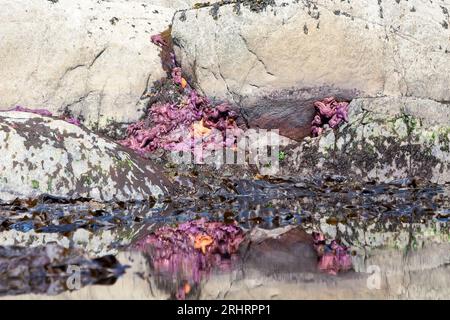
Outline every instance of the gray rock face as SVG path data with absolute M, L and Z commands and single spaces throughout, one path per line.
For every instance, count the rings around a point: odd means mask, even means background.
M 150 196 L 157 197 L 168 192 L 169 183 L 160 172 L 158 166 L 136 156 L 117 144 L 104 139 L 83 128 L 78 127 L 61 120 L 20 112 L 0 112 L 0 149 L 2 154 L 0 160 L 0 200 L 11 201 L 17 198 L 34 198 L 44 194 L 49 194 L 55 196 L 73 198 L 90 198 L 100 201 L 107 201 L 116 200 L 120 201 L 148 199 Z
M 370 180 L 375 178 L 387 182 L 408 177 L 418 177 L 432 182 L 443 183 L 450 181 L 450 106 L 429 100 L 413 98 L 381 98 L 367 99 L 354 99 L 350 105 L 350 122 L 336 131 L 328 130 L 320 137 L 307 140 L 290 149 L 287 161 L 282 168 L 303 175 L 311 175 L 328 173 L 347 176 L 359 179 Z
M 131 1 L 144 2 L 154 5 L 156 5 L 166 7 L 178 10 L 184 10 L 193 8 L 196 5 L 208 5 L 212 3 L 220 2 L 220 0 L 210 0 L 212 1 L 204 0 L 133 0 Z
M 408 96 L 439 101 L 450 101 L 450 73 L 449 18 L 450 2 L 446 0 L 435 1 L 357 0 L 342 1 L 338 0 L 298 1 L 279 1 L 260 12 L 252 11 L 247 5 L 240 8 L 233 4 L 224 5 L 216 10 L 212 7 L 178 12 L 174 17 L 172 31 L 177 56 L 185 71 L 206 95 L 231 100 L 243 107 L 252 125 L 270 128 L 280 128 L 282 133 L 292 138 L 299 138 L 308 134 L 309 125 L 313 112 L 312 101 L 332 95 L 342 99 L 352 99 L 356 97 L 398 96 Z
M 17 105 L 33 108 L 46 108 L 55 113 L 61 113 L 68 111 L 77 116 L 81 115 L 85 120 L 85 125 L 92 129 L 104 128 L 110 124 L 135 121 L 141 116 L 147 87 L 165 75 L 161 65 L 158 48 L 150 42 L 150 36 L 168 28 L 175 9 L 154 5 L 149 1 L 124 1 L 64 0 L 54 1 L 32 0 L 28 1 L 0 0 L 0 28 L 1 32 L 0 51 L 0 77 L 3 79 L 0 84 L 0 109 L 4 110 Z

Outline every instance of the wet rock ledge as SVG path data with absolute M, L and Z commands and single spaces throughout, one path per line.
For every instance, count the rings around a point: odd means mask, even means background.
M 1 112 L 0 117 L 0 200 L 7 201 L 12 201 L 17 198 L 35 198 L 45 194 L 56 197 L 71 198 L 88 198 L 100 201 L 114 201 L 147 200 L 151 197 L 158 197 L 168 192 L 169 182 L 161 173 L 160 169 L 149 161 L 142 159 L 115 143 L 101 137 L 84 128 L 56 119 L 23 112 Z
M 285 150 L 286 160 L 280 164 L 284 174 L 299 174 L 303 176 L 313 176 L 319 173 L 344 176 L 358 180 L 390 182 L 394 180 L 414 177 L 423 180 L 441 184 L 450 182 L 450 107 L 446 104 L 419 98 L 385 98 L 378 98 L 354 99 L 350 105 L 350 122 L 336 130 L 328 129 L 318 138 L 308 138 L 297 144 L 293 144 Z

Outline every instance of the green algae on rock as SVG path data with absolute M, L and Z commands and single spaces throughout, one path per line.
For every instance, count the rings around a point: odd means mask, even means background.
M 320 174 L 336 174 L 353 178 L 367 180 L 375 179 L 386 182 L 409 177 L 415 177 L 435 183 L 441 183 L 450 182 L 450 108 L 445 104 L 430 100 L 409 97 L 399 98 L 390 98 L 354 99 L 350 105 L 350 121 L 337 131 L 327 130 L 320 138 L 308 139 L 292 147 L 290 151 L 286 151 L 288 155 L 285 168 L 292 173 L 309 175 Z

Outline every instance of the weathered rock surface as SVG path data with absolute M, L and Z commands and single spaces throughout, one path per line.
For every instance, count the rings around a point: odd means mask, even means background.
M 81 115 L 85 120 L 85 125 L 92 129 L 103 128 L 111 124 L 135 121 L 141 116 L 145 101 L 144 97 L 148 86 L 165 75 L 160 62 L 159 49 L 150 42 L 150 36 L 168 28 L 175 10 L 171 8 L 153 5 L 151 1 L 122 1 L 67 0 L 51 1 L 35 0 L 27 1 L 1 0 L 0 25 L 1 34 L 0 49 L 0 76 L 2 80 L 0 84 L 0 108 L 4 110 L 17 105 L 33 108 L 46 108 L 55 113 L 69 112 L 76 116 Z
M 0 149 L 2 154 L 0 160 L 0 200 L 9 201 L 19 198 L 33 198 L 45 194 L 62 197 L 75 198 L 90 198 L 100 201 L 120 200 L 119 201 L 148 199 L 150 196 L 157 197 L 166 193 L 170 184 L 160 172 L 159 167 L 149 162 L 136 156 L 117 144 L 102 138 L 85 129 L 68 123 L 64 121 L 22 112 L 0 112 Z
M 377 179 L 383 182 L 387 182 L 408 177 L 416 177 L 437 183 L 450 182 L 450 106 L 433 101 L 416 98 L 365 98 L 353 100 L 350 106 L 350 122 L 341 127 L 336 131 L 328 130 L 319 138 L 307 139 L 294 147 L 288 152 L 287 161 L 280 167 L 285 170 L 306 176 L 313 176 L 319 174 L 327 174 L 346 176 L 358 179 L 368 180 Z
M 388 0 L 381 1 L 361 0 L 280 1 L 273 6 L 269 5 L 261 12 L 252 11 L 246 5 L 239 8 L 234 4 L 222 5 L 219 9 L 211 7 L 178 12 L 174 17 L 172 32 L 177 56 L 185 71 L 193 81 L 206 95 L 233 101 L 242 106 L 251 124 L 268 128 L 280 128 L 282 133 L 292 138 L 299 138 L 309 134 L 309 126 L 313 113 L 312 101 L 332 95 L 342 99 L 352 99 L 356 97 L 397 96 L 408 96 L 444 102 L 450 100 L 450 73 L 449 16 L 450 4 L 449 0 L 431 1 L 412 0 L 408 1 Z
M 196 6 L 200 6 L 214 4 L 212 3 L 220 2 L 220 0 L 210 0 L 212 1 L 206 0 L 132 0 L 138 2 L 142 1 L 150 4 L 171 8 L 177 10 L 182 10 L 191 9 Z

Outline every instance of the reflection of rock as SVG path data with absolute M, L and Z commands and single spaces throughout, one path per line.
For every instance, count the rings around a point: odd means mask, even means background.
M 335 275 L 352 269 L 352 262 L 346 246 L 342 245 L 335 239 L 327 240 L 322 233 L 314 232 L 311 236 L 301 227 L 288 227 L 280 229 L 284 231 L 280 234 L 275 228 L 275 232 L 261 232 L 259 228 L 255 228 L 247 236 L 247 243 L 241 248 L 246 253 L 242 255 L 242 262 L 245 267 L 249 267 L 266 266 L 261 270 L 268 275 L 281 275 L 294 272 L 315 273 L 320 271 Z
M 134 155 L 115 143 L 106 140 L 94 134 L 83 128 L 70 124 L 64 121 L 22 112 L 0 112 L 0 147 L 2 154 L 0 161 L 0 198 L 7 201 L 17 198 L 34 198 L 46 193 L 55 196 L 74 198 L 92 198 L 100 201 L 121 200 L 147 200 L 149 196 L 157 197 L 167 192 L 170 184 L 161 173 L 159 167 Z
M 383 246 L 382 242 L 361 248 L 354 244 L 357 255 L 353 259 L 357 272 L 344 273 L 336 277 L 316 272 L 312 269 L 305 268 L 305 261 L 308 255 L 301 257 L 295 247 L 300 245 L 292 243 L 294 250 L 285 250 L 283 243 L 272 240 L 265 246 L 266 250 L 273 243 L 273 249 L 263 254 L 249 250 L 248 257 L 241 267 L 228 274 L 216 275 L 204 283 L 201 288 L 200 299 L 214 299 L 218 298 L 235 299 L 367 299 L 444 298 L 450 294 L 448 280 L 448 265 L 450 258 L 448 239 L 448 231 L 442 230 L 432 234 L 429 228 L 421 228 L 425 231 L 418 246 L 403 247 L 390 248 Z M 387 228 L 391 231 L 372 231 L 372 237 L 391 238 L 389 242 L 394 241 L 403 234 L 402 226 Z M 352 236 L 343 231 L 339 233 L 341 239 L 351 242 Z M 416 238 L 420 238 L 419 228 L 413 227 L 412 233 Z M 281 239 L 285 236 L 290 237 L 286 235 L 277 235 L 275 239 Z M 411 230 L 406 224 L 404 231 Z M 277 258 L 267 259 L 272 255 Z M 253 247 L 258 252 L 257 245 Z
M 114 255 L 118 253 L 118 247 L 128 245 L 131 241 L 134 234 L 133 232 L 124 233 L 119 230 L 110 230 L 98 231 L 94 233 L 83 229 L 79 229 L 70 235 L 63 235 L 59 233 L 37 233 L 33 230 L 28 232 L 23 232 L 14 230 L 6 231 L 0 233 L 0 246 L 26 245 L 28 247 L 36 247 L 45 245 L 51 243 L 57 243 L 58 245 L 67 249 L 74 248 L 82 249 L 92 257 L 99 257 L 105 255 L 113 254 Z
M 337 237 L 346 245 L 366 250 L 383 248 L 405 250 L 421 248 L 425 243 L 434 243 L 439 244 L 448 243 L 450 236 L 450 227 L 447 222 L 441 222 L 431 219 L 425 222 L 414 222 L 412 223 L 397 221 L 393 218 L 389 219 L 385 219 L 381 216 L 367 221 L 363 219 L 356 219 L 333 225 L 327 224 L 327 218 L 323 218 L 319 221 L 313 224 L 313 229 L 319 229 L 328 237 Z
M 243 263 L 245 267 L 252 268 L 264 267 L 262 271 L 266 276 L 284 274 L 294 272 L 318 273 L 317 267 L 318 257 L 313 247 L 313 241 L 312 237 L 300 228 L 293 228 L 280 235 L 270 236 L 255 242 L 253 241 L 243 248 L 245 254 Z M 258 227 L 249 236 L 251 240 L 254 234 L 258 234 Z
M 367 266 L 375 266 L 368 270 L 363 269 L 334 276 L 317 272 L 309 272 L 301 264 L 296 271 L 295 265 L 289 267 L 282 261 L 274 261 L 281 266 L 287 266 L 280 272 L 271 272 L 270 266 L 254 255 L 252 256 L 260 263 L 252 263 L 248 258 L 246 263 L 239 264 L 231 272 L 213 272 L 194 289 L 196 298 L 205 299 L 373 299 L 389 299 L 448 298 L 450 291 L 448 263 L 449 248 L 447 243 L 441 243 L 449 237 L 444 229 L 432 234 L 431 228 L 424 234 L 423 245 L 411 249 L 405 254 L 405 250 L 392 248 L 374 248 L 367 258 Z M 59 299 L 169 299 L 175 287 L 170 281 L 163 282 L 155 276 L 148 263 L 148 258 L 139 252 L 119 253 L 118 258 L 121 263 L 132 266 L 113 286 L 88 286 L 72 292 L 65 292 L 53 297 Z M 260 243 L 265 238 L 276 238 L 293 228 L 286 228 L 282 230 L 264 231 L 258 232 L 259 236 L 255 238 L 255 243 Z M 21 299 L 43 299 L 46 295 L 25 295 L 13 297 Z M 289 257 L 289 251 L 283 251 L 288 261 L 299 260 L 297 256 Z M 443 240 L 439 244 L 437 238 Z M 275 245 L 272 250 L 278 250 Z
M 83 252 L 79 250 L 68 250 L 55 244 L 47 244 L 49 245 L 34 248 L 14 247 L 0 247 L 0 295 L 13 295 L 29 293 L 37 293 L 54 295 L 66 290 L 71 290 L 78 289 L 89 284 L 113 284 L 116 280 L 123 272 L 123 268 L 118 262 L 114 256 L 106 256 L 92 260 L 83 257 Z
M 242 105 L 252 124 L 256 126 L 279 128 L 290 137 L 300 137 L 309 134 L 309 125 L 313 115 L 313 101 L 332 95 L 342 98 L 389 96 L 413 96 L 439 101 L 450 101 L 450 93 L 448 89 L 450 69 L 448 15 L 448 3 L 415 0 L 403 1 L 374 1 L 370 0 L 332 1 L 328 0 L 308 1 L 279 0 L 275 6 L 268 6 L 263 12 L 254 12 L 243 6 L 238 10 L 235 4 L 223 5 L 215 11 L 209 8 L 179 12 L 174 17 L 172 30 L 177 58 L 181 61 L 183 70 L 191 76 L 197 86 L 207 95 L 230 100 Z
M 177 228 L 164 227 L 137 242 L 136 247 L 147 256 L 152 277 L 156 278 L 155 284 L 159 289 L 169 292 L 173 297 L 182 298 L 199 294 L 199 287 L 213 275 L 222 273 L 229 274 L 242 269 L 257 269 L 267 277 L 281 277 L 293 273 L 318 274 L 319 270 L 335 275 L 341 271 L 347 271 L 351 265 L 341 267 L 339 252 L 346 248 L 336 245 L 327 246 L 324 237 L 320 243 L 315 240 L 300 227 L 286 227 L 281 230 L 267 231 L 256 228 L 245 235 L 245 241 L 243 232 L 235 227 L 215 222 L 205 223 L 200 220 L 182 224 Z M 213 241 L 208 243 L 207 251 L 203 252 L 195 245 L 199 234 L 208 237 L 216 234 Z M 336 257 L 336 263 L 323 262 L 323 259 Z M 240 244 L 239 255 L 236 247 Z M 345 251 L 348 262 L 350 258 Z
M 301 143 L 290 150 L 284 167 L 287 172 L 303 175 L 309 175 L 329 173 L 365 180 L 378 179 L 382 181 L 390 181 L 407 177 L 415 176 L 432 182 L 443 183 L 450 180 L 450 109 L 447 105 L 429 100 L 410 98 L 375 98 L 373 99 L 354 99 L 350 105 L 350 122 L 342 127 L 337 131 L 327 130 L 321 137 L 308 140 Z

